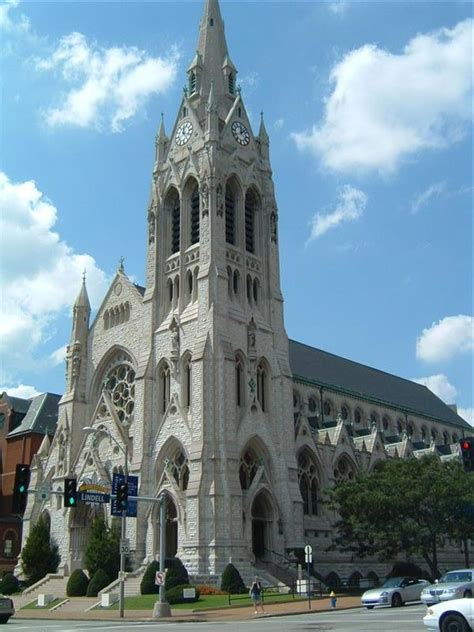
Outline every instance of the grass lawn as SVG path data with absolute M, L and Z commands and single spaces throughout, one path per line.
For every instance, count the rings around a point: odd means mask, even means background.
M 48 610 L 54 606 L 62 601 L 64 601 L 64 598 L 59 599 L 58 597 L 57 599 L 55 599 L 50 602 L 45 606 L 38 607 L 36 604 L 37 604 L 37 599 L 36 599 L 20 609 L 24 610 Z
M 196 602 L 171 605 L 172 610 L 207 609 L 216 609 L 229 607 L 229 602 L 228 595 L 204 595 Z M 131 597 L 126 597 L 124 606 L 126 610 L 144 610 L 153 609 L 155 602 L 159 600 L 159 595 L 138 595 Z M 286 594 L 274 594 L 268 593 L 265 597 L 264 603 L 280 603 L 301 600 L 299 596 L 294 599 Z M 249 595 L 231 595 L 231 607 L 251 607 L 251 601 Z M 110 608 L 118 610 L 118 603 L 116 603 Z

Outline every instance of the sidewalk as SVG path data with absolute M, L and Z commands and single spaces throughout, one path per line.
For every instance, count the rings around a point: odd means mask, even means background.
M 265 615 L 260 614 L 254 615 L 253 606 L 245 607 L 231 607 L 214 610 L 197 610 L 193 611 L 173 610 L 171 619 L 166 619 L 175 622 L 202 622 L 247 620 L 265 617 L 283 616 L 304 614 L 309 612 L 307 601 L 292 602 L 271 604 L 265 605 Z M 110 611 L 93 610 L 89 612 L 52 612 L 41 610 L 21 610 L 16 613 L 14 618 L 19 619 L 83 620 L 117 621 L 120 613 L 116 610 Z M 125 619 L 129 621 L 151 621 L 151 610 L 142 611 L 125 611 Z M 338 597 L 337 610 L 360 607 L 360 597 L 345 597 Z M 330 610 L 329 598 L 311 600 L 311 612 Z

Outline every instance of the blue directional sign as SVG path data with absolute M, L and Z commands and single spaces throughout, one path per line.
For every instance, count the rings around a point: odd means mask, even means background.
M 127 476 L 128 488 L 128 495 L 129 499 L 127 503 L 127 517 L 137 517 L 137 501 L 129 498 L 138 496 L 138 476 Z M 125 476 L 122 474 L 114 474 L 112 484 L 112 495 L 116 495 L 118 485 L 125 482 Z M 122 512 L 117 507 L 116 499 L 112 499 L 111 504 L 111 515 L 116 516 L 121 516 Z

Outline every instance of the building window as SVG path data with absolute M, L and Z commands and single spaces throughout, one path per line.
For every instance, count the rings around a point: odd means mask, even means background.
M 180 248 L 180 206 L 179 197 L 176 191 L 172 198 L 171 205 L 171 254 L 179 252 Z
M 236 204 L 235 200 L 235 196 L 230 186 L 226 186 L 225 203 L 225 220 L 226 238 L 226 242 L 230 244 L 235 245 L 235 208 Z
M 325 401 L 323 407 L 323 409 L 325 417 L 330 417 L 331 415 L 331 404 L 327 401 Z
M 8 538 L 4 540 L 4 557 L 7 558 L 12 558 L 13 556 L 13 546 L 14 542 L 12 538 Z
M 356 424 L 357 424 L 361 423 L 362 417 L 361 413 L 359 409 L 356 409 L 354 415 L 354 420 Z
M 191 208 L 190 237 L 190 241 L 191 245 L 199 242 L 200 236 L 200 210 L 199 191 L 197 186 L 196 186 L 191 197 Z
M 399 418 L 397 421 L 397 432 L 400 437 L 403 431 L 403 424 L 401 420 Z
M 235 93 L 235 75 L 232 73 L 230 73 L 228 77 L 228 90 L 231 95 L 234 95 Z
M 448 445 L 449 443 L 449 436 L 447 432 L 443 432 L 443 441 L 444 445 Z
M 304 504 L 304 515 L 317 515 L 318 511 L 318 483 L 316 475 L 316 466 L 313 459 L 310 456 L 307 451 L 302 451 L 298 458 L 298 473 L 299 485 Z
M 255 454 L 252 449 L 247 449 L 240 461 L 239 474 L 240 484 L 242 490 L 247 490 L 249 489 L 254 478 L 257 473 L 258 469 L 258 465 L 257 458 Z
M 247 290 L 247 299 L 250 305 L 251 303 L 252 305 L 252 286 L 253 288 L 252 280 L 250 276 L 251 275 L 247 275 L 247 280 L 246 284 Z
M 407 426 L 407 435 L 409 438 L 413 438 L 414 434 L 414 427 L 412 423 L 408 423 Z
M 311 413 L 315 413 L 317 409 L 317 403 L 315 398 L 314 397 L 310 397 L 308 401 L 308 406 L 309 410 Z
M 185 361 L 184 366 L 184 405 L 188 410 L 191 406 L 192 396 L 192 371 L 191 358 L 188 357 Z
M 165 413 L 169 403 L 170 399 L 170 370 L 168 365 L 164 365 L 161 370 L 160 375 L 160 386 L 161 412 Z
M 341 416 L 344 421 L 346 421 L 347 420 L 349 416 L 349 412 L 347 407 L 344 404 L 341 409 Z
M 169 462 L 169 466 L 172 475 L 180 491 L 186 491 L 188 487 L 189 479 L 189 473 L 188 460 L 181 447 L 175 454 L 173 458 Z
M 336 483 L 339 483 L 351 481 L 355 479 L 355 470 L 353 466 L 350 462 L 347 457 L 342 456 L 337 463 L 336 467 L 334 469 L 334 476 Z
M 250 253 L 255 253 L 255 213 L 257 206 L 257 200 L 256 195 L 252 190 L 247 192 L 245 199 L 245 239 L 246 251 Z
M 238 295 L 239 291 L 240 279 L 239 271 L 235 270 L 233 276 L 233 290 L 235 295 Z
M 266 391 L 267 387 L 267 377 L 265 367 L 261 362 L 257 369 L 257 398 L 260 404 L 262 411 L 266 413 L 267 401 L 267 395 Z
M 256 305 L 257 303 L 258 305 L 259 295 L 259 283 L 257 278 L 255 278 L 253 282 L 253 299 Z
M 120 364 L 111 370 L 106 376 L 103 382 L 103 389 L 109 394 L 118 417 L 122 423 L 126 423 L 130 421 L 134 410 L 135 384 L 135 372 L 132 366 L 128 364 Z M 99 416 L 107 416 L 108 414 L 105 404 L 103 404 L 104 408 L 99 410 Z
M 243 406 L 244 400 L 244 394 L 243 390 L 244 382 L 244 374 L 242 362 L 240 358 L 237 358 L 235 364 L 235 375 L 236 397 L 236 405 L 239 407 Z
M 192 70 L 189 76 L 189 91 L 190 95 L 194 94 L 196 92 L 197 82 L 196 74 Z

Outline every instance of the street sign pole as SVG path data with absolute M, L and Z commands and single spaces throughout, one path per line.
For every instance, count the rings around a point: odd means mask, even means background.
M 126 522 L 127 510 L 125 507 L 122 511 L 121 524 L 120 568 L 120 573 L 119 610 L 119 614 L 120 618 L 124 618 L 124 593 L 125 571 L 125 561 L 126 557 L 125 548 L 122 544 L 126 539 Z M 125 483 L 127 486 L 128 480 L 128 443 L 125 443 L 125 468 L 124 466 Z
M 165 575 L 166 571 L 165 567 L 166 547 L 166 494 L 162 493 L 159 497 L 160 507 L 160 553 L 159 568 L 160 574 Z M 171 617 L 171 613 L 170 604 L 166 601 L 165 590 L 165 581 L 160 585 L 159 596 L 159 600 L 155 604 L 153 612 L 153 618 Z
M 305 560 L 307 564 L 307 580 L 308 584 L 307 585 L 308 605 L 308 609 L 311 610 L 311 583 L 310 566 L 312 562 L 312 548 L 310 545 L 306 545 L 304 551 L 305 549 Z

